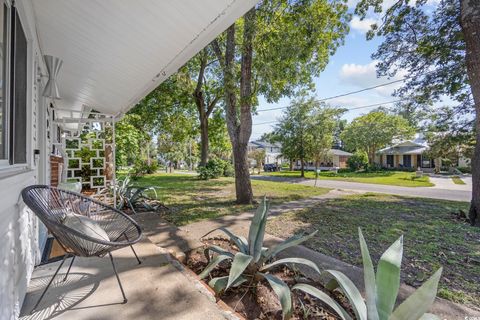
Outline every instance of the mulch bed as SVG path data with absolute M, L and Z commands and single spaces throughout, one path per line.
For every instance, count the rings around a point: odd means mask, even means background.
M 282 311 L 280 303 L 276 295 L 267 282 L 264 280 L 259 282 L 256 286 L 246 283 L 236 288 L 230 288 L 219 296 L 223 301 L 235 311 L 247 319 L 282 319 Z M 295 290 L 292 293 L 294 312 L 291 319 L 320 319 L 329 320 L 340 319 L 335 313 L 318 300 L 300 291 Z M 306 278 L 296 270 L 283 266 L 281 266 L 268 272 L 274 275 L 281 279 L 291 287 L 300 282 L 312 285 L 327 293 L 329 292 L 321 286 L 323 285 Z M 207 261 L 203 251 L 204 248 L 200 248 L 187 253 L 186 265 L 197 274 L 201 273 L 207 265 Z M 205 240 L 205 246 L 212 245 L 217 245 L 235 254 L 237 252 L 236 247 L 227 240 L 222 238 L 210 238 Z M 213 277 L 227 276 L 230 269 L 230 261 L 224 261 L 216 268 L 211 272 L 208 278 L 204 279 L 206 283 Z M 354 317 L 347 300 L 340 292 L 335 291 L 330 295 L 334 298 Z

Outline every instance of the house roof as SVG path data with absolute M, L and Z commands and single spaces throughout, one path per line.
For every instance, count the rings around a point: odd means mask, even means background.
M 145 0 L 141 1 L 123 0 L 85 0 L 80 1 L 44 0 L 31 2 L 35 13 L 31 23 L 36 24 L 38 41 L 42 53 L 54 56 L 64 60 L 57 81 L 62 99 L 54 102 L 59 109 L 78 110 L 88 110 L 93 109 L 103 113 L 121 115 L 126 112 L 152 90 L 174 73 L 192 57 L 259 1 L 257 0 L 193 0 L 171 1 Z M 62 112 L 58 112 L 57 116 L 62 117 Z
M 382 149 L 378 151 L 378 154 L 420 154 L 427 150 L 428 150 L 428 144 L 422 133 L 416 133 L 413 139 L 407 140 L 394 140 L 392 145 Z
M 382 149 L 377 153 L 381 154 L 421 154 L 427 150 L 428 150 L 428 147 L 408 146 L 393 146 L 395 147 L 390 147 Z
M 256 140 L 255 141 L 251 141 L 250 140 L 249 145 L 252 146 L 264 148 L 281 148 L 281 144 L 277 143 L 272 143 L 274 144 L 264 141 L 260 140 Z
M 330 149 L 330 153 L 333 155 L 342 156 L 351 156 L 354 154 L 338 149 Z

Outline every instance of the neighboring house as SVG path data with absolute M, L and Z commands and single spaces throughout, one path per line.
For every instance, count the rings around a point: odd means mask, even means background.
M 391 168 L 412 168 L 431 169 L 442 166 L 442 162 L 441 159 L 433 159 L 428 156 L 427 152 L 429 149 L 428 143 L 421 133 L 415 135 L 413 139 L 409 140 L 404 140 L 398 141 L 387 147 L 378 151 L 375 162 L 380 164 L 382 167 Z M 470 159 L 462 157 L 459 160 L 458 166 L 463 167 L 469 166 Z
M 105 117 L 96 121 L 102 124 L 108 116 L 113 124 L 152 90 L 165 80 L 258 2 L 257 0 L 227 1 L 132 1 L 104 0 L 100 1 L 0 0 L 0 38 L 0 115 L 0 237 L 2 245 L 0 251 L 1 270 L 0 275 L 0 319 L 17 319 L 24 299 L 34 266 L 39 264 L 48 234 L 37 218 L 22 202 L 20 194 L 24 187 L 36 184 L 55 185 L 63 164 L 59 147 L 65 139 L 64 134 L 79 129 L 90 121 L 91 110 L 95 109 Z M 107 168 L 102 164 L 107 155 L 98 155 L 95 164 L 99 176 L 95 178 L 95 183 L 104 184 Z M 57 82 L 60 98 L 55 92 Z M 63 59 L 63 65 L 55 64 Z
M 350 153 L 339 149 L 330 149 L 330 150 L 324 159 L 319 162 L 318 167 L 319 170 L 336 170 L 347 167 L 347 162 L 349 157 L 354 155 Z M 314 162 L 310 161 L 310 162 L 305 163 L 304 170 L 315 170 L 316 166 Z M 294 169 L 299 171 L 301 168 L 301 163 L 299 159 L 295 164 Z
M 259 140 L 255 140 L 248 143 L 248 153 L 256 149 L 262 149 L 265 151 L 265 155 L 264 164 L 275 164 L 282 165 L 283 162 L 285 162 L 282 156 L 281 151 L 281 144 L 277 143 L 272 144 L 272 143 L 267 142 Z M 252 159 L 252 165 L 256 165 L 255 160 Z

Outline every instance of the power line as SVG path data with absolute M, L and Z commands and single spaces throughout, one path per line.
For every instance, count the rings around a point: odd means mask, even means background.
M 405 80 L 407 78 L 402 78 L 404 79 L 401 79 L 386 83 L 370 87 L 365 88 L 358 90 L 345 93 L 334 96 L 329 97 L 316 100 L 316 101 L 321 102 L 329 100 L 354 94 L 374 89 L 392 84 L 400 82 Z M 285 106 L 283 107 L 278 107 L 266 109 L 257 110 L 257 112 L 261 112 L 277 110 L 285 109 L 289 106 Z
M 407 100 L 409 99 L 407 98 L 403 99 L 396 100 L 378 103 L 372 104 L 356 107 L 350 108 L 346 108 L 347 111 L 355 110 L 372 107 L 395 103 L 400 102 Z M 259 125 L 270 124 L 275 123 L 280 121 L 278 120 L 272 120 L 274 121 L 269 121 L 265 122 L 252 124 L 252 126 Z

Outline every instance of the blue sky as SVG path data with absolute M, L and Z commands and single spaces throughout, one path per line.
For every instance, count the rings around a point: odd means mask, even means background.
M 381 84 L 403 78 L 405 75 L 398 75 L 394 78 L 389 79 L 376 77 L 375 61 L 371 60 L 371 54 L 375 52 L 382 40 L 377 38 L 367 41 L 365 35 L 373 19 L 360 20 L 355 15 L 350 23 L 350 31 L 345 40 L 345 44 L 337 49 L 336 53 L 331 57 L 329 63 L 323 73 L 315 79 L 316 91 L 315 95 L 320 99 Z M 327 101 L 330 105 L 351 108 L 396 100 L 390 93 L 402 83 L 398 83 L 372 90 Z M 260 112 L 253 117 L 253 125 L 252 140 L 257 139 L 264 133 L 272 131 L 275 124 L 269 124 L 257 125 L 260 123 L 273 121 L 281 117 L 283 110 Z M 277 103 L 270 104 L 260 98 L 258 110 L 287 106 L 291 99 L 283 99 Z M 349 121 L 358 116 L 367 113 L 376 107 L 348 111 L 343 117 Z M 350 0 L 351 7 L 356 0 Z

